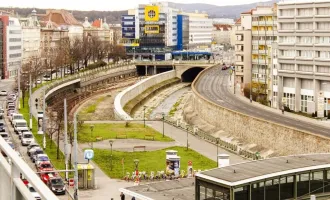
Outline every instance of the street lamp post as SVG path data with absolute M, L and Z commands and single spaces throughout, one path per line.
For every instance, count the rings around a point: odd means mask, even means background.
M 217 162 L 217 167 L 219 167 L 218 157 L 219 153 L 218 150 L 220 138 L 216 138 L 217 154 L 216 158 Z
M 164 136 L 164 123 L 165 117 L 165 113 L 163 111 L 162 115 L 163 125 L 163 138 Z
M 90 125 L 91 135 L 91 147 L 93 150 L 93 135 L 94 125 Z
M 143 115 L 144 127 L 145 129 L 145 114 L 146 106 L 143 106 Z
M 139 183 L 139 176 L 137 175 L 139 175 L 138 171 L 138 167 L 139 161 L 138 159 L 134 159 L 135 168 L 136 178 L 136 182 Z
M 109 140 L 109 142 L 111 149 L 111 153 L 110 157 L 111 155 L 110 159 L 111 157 L 110 164 L 110 169 L 112 172 L 112 146 L 114 141 L 113 140 Z

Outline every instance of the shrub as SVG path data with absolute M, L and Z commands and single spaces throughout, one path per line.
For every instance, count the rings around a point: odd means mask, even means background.
M 93 69 L 106 66 L 108 64 L 106 62 L 102 61 L 98 61 L 95 63 L 93 63 L 87 66 L 87 69 Z

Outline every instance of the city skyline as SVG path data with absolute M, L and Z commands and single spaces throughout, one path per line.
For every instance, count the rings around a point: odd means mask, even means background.
M 139 4 L 147 4 L 151 2 L 148 0 L 128 0 L 120 2 L 117 2 L 113 5 L 108 5 L 109 8 L 105 8 L 106 4 L 104 1 L 98 0 L 94 0 L 91 4 L 86 1 L 80 1 L 78 5 L 76 1 L 66 1 L 62 0 L 54 1 L 48 2 L 50 1 L 34 0 L 33 2 L 29 1 L 21 0 L 12 0 L 10 1 L 4 1 L 0 3 L 0 7 L 19 7 L 24 8 L 22 7 L 33 8 L 43 8 L 41 9 L 50 8 L 59 9 L 76 10 L 80 10 L 89 11 L 93 10 L 102 11 L 109 11 L 124 10 L 131 9 L 135 7 Z M 220 6 L 237 5 L 242 4 L 246 4 L 258 2 L 263 2 L 266 0 L 234 0 L 227 2 L 220 2 L 216 0 L 203 0 L 205 1 L 197 0 L 177 0 L 176 3 L 186 3 L 184 4 L 201 3 L 210 4 Z

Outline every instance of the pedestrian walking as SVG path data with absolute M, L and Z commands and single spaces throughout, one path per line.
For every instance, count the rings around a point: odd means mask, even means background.
M 283 105 L 282 108 L 282 114 L 284 114 L 285 109 Z
M 136 200 L 135 197 L 131 197 L 133 198 L 130 200 Z
M 125 200 L 125 196 L 122 191 L 120 195 L 121 200 Z

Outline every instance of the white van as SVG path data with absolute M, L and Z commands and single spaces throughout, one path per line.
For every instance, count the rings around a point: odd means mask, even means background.
M 23 129 L 24 129 L 28 128 L 27 123 L 24 119 L 20 119 L 22 120 L 17 120 L 15 121 L 14 130 L 16 134 L 17 132 L 17 134 Z
M 14 113 L 10 119 L 12 125 L 14 126 L 15 125 L 15 121 L 17 120 L 21 120 L 24 119 L 23 115 L 21 114 L 15 113 L 15 115 Z
M 22 134 L 21 141 L 22 146 L 26 146 L 29 145 L 29 144 L 34 142 L 34 138 L 32 133 L 30 132 L 25 132 Z

